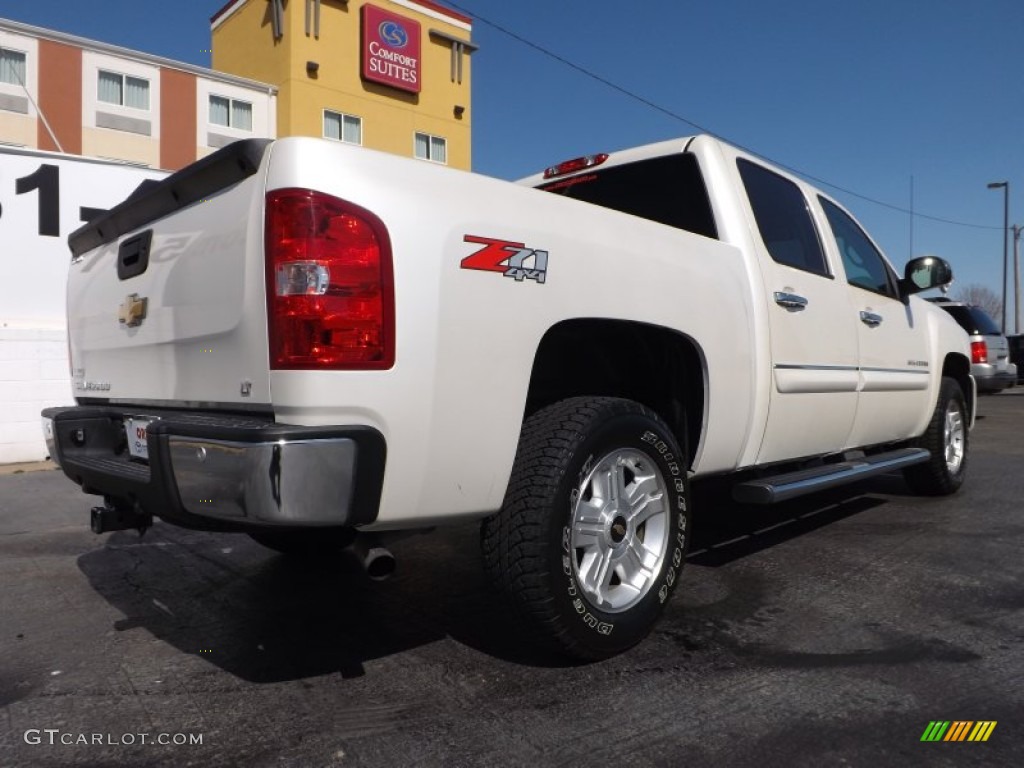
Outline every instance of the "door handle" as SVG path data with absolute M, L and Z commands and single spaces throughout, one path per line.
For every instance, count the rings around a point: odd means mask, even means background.
M 870 327 L 877 327 L 882 323 L 884 318 L 880 315 L 867 311 L 860 311 L 860 320 Z
M 774 299 L 777 304 L 791 311 L 800 311 L 806 308 L 808 304 L 808 300 L 802 296 L 790 293 L 782 292 L 774 292 Z

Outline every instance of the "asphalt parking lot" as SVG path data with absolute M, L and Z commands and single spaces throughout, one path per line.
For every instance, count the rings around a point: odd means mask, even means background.
M 371 583 L 351 561 L 294 563 L 238 535 L 197 534 L 158 523 L 142 540 L 132 531 L 95 537 L 88 529 L 89 499 L 55 470 L 0 475 L 0 766 L 515 766 L 1022 766 L 1024 754 L 1024 391 L 982 398 L 966 486 L 958 496 L 941 500 L 913 498 L 897 475 L 767 510 L 739 507 L 712 487 L 699 488 L 694 541 L 680 588 L 655 633 L 632 652 L 602 663 L 571 667 L 532 651 L 486 586 L 478 555 L 476 526 L 464 526 L 397 543 L 398 574 L 386 583 Z M 987 743 L 920 741 L 931 721 L 996 721 Z

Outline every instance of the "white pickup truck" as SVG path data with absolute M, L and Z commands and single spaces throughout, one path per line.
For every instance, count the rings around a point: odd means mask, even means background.
M 372 575 L 384 575 L 394 563 L 381 548 L 388 535 L 480 518 L 485 565 L 541 637 L 576 658 L 600 658 L 625 650 L 647 634 L 679 580 L 691 530 L 690 479 L 729 475 L 739 503 L 771 503 L 897 468 L 916 492 L 949 495 L 963 483 L 976 398 L 966 335 L 946 313 L 914 294 L 951 282 L 950 265 L 934 256 L 913 259 L 901 278 L 842 206 L 804 182 L 711 137 L 699 136 L 565 162 L 517 185 L 324 140 L 304 138 L 237 142 L 150 187 L 72 235 L 68 315 L 75 407 L 45 410 L 43 423 L 53 458 L 85 492 L 105 497 L 91 515 L 96 532 L 149 525 L 153 517 L 191 528 L 243 532 L 282 552 L 355 545 Z

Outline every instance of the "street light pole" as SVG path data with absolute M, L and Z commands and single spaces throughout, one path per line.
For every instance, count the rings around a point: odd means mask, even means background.
M 1002 188 L 1004 192 L 1004 217 L 1003 240 L 1003 265 L 1002 288 L 1002 318 L 1001 330 L 1004 336 L 1007 330 L 1006 319 L 1007 297 L 1007 291 L 1006 287 L 1007 279 L 1008 253 L 1009 217 L 1008 216 L 1009 206 L 1008 202 L 1009 198 L 1009 181 L 995 182 L 987 184 L 988 189 L 997 189 Z
M 1014 245 L 1014 333 L 1017 334 L 1021 333 L 1020 281 L 1020 261 L 1019 246 L 1022 228 L 1020 225 L 1014 225 L 1013 229 Z

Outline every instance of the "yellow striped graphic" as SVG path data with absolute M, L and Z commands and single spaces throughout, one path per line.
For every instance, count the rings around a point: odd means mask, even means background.
M 988 740 L 997 722 L 995 721 L 979 721 L 974 728 L 967 740 L 979 742 Z

